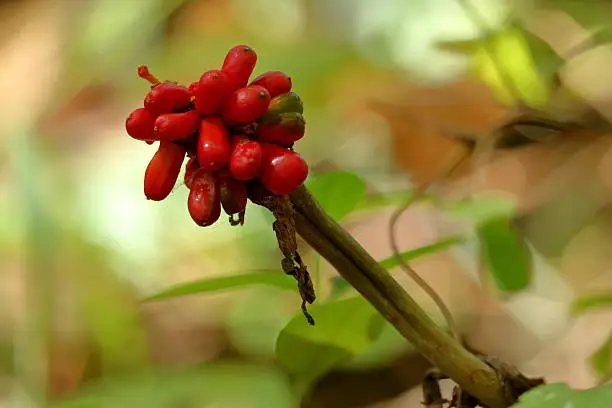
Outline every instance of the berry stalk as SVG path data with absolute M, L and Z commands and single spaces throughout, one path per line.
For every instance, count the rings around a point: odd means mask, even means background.
M 146 80 L 155 86 L 161 83 L 161 81 L 153 75 L 150 73 L 149 69 L 146 65 L 142 65 L 138 67 L 138 76 Z

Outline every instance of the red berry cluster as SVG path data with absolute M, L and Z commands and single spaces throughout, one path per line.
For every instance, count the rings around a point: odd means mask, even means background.
M 293 143 L 302 138 L 305 132 L 302 103 L 299 96 L 291 91 L 292 85 L 291 79 L 281 71 L 267 72 L 248 82 L 257 61 L 255 50 L 241 44 L 231 49 L 226 56 L 220 70 L 209 70 L 188 87 L 169 81 L 160 82 L 145 66 L 138 67 L 138 75 L 152 83 L 151 89 L 144 99 L 144 107 L 133 110 L 126 120 L 126 132 L 132 137 L 150 144 L 159 141 L 159 147 L 146 169 L 144 180 L 144 193 L 149 200 L 164 200 L 174 188 L 185 157 L 189 157 L 186 166 L 184 182 L 189 189 L 188 210 L 193 220 L 200 226 L 210 226 L 220 218 L 221 208 L 228 214 L 233 225 L 242 224 L 247 201 L 247 181 L 257 179 L 271 192 L 278 195 L 291 193 L 303 183 L 308 174 L 308 165 L 301 155 L 293 151 Z

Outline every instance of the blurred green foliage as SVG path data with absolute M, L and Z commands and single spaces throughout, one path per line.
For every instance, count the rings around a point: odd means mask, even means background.
M 134 404 L 153 408 L 178 407 L 200 407 L 215 406 L 257 408 L 270 407 L 270 401 L 274 401 L 274 406 L 281 408 L 299 408 L 299 402 L 284 374 L 276 369 L 260 365 L 226 363 L 224 364 L 208 364 L 203 367 L 150 372 L 109 379 L 89 387 L 78 396 L 50 405 L 54 408 L 110 408 L 134 406 Z
M 47 148 L 34 123 L 16 123 L 8 147 L 13 179 L 11 203 L 0 203 L 10 214 L 0 230 L 0 245 L 9 258 L 25 246 L 28 316 L 26 328 L 16 336 L 13 365 L 29 396 L 42 407 L 44 396 L 45 342 L 50 334 L 52 303 L 62 292 L 56 286 L 55 278 L 65 272 L 75 288 L 74 298 L 87 334 L 100 349 L 103 366 L 102 378 L 74 397 L 54 404 L 56 408 L 141 406 L 152 407 L 227 406 L 254 407 L 299 407 L 301 397 L 324 373 L 339 367 L 369 367 L 411 349 L 399 335 L 362 297 L 339 298 L 353 292 L 340 277 L 331 278 L 331 294 L 310 309 L 318 324 L 314 328 L 307 326 L 296 306 L 295 280 L 277 270 L 277 249 L 265 210 L 249 208 L 249 226 L 239 233 L 223 226 L 204 233 L 193 227 L 182 230 L 175 224 L 187 223 L 180 189 L 158 214 L 143 200 L 138 212 L 148 214 L 147 221 L 159 225 L 157 232 L 136 231 L 137 240 L 151 238 L 151 248 L 139 259 L 107 238 L 93 235 L 87 223 L 79 200 L 80 184 L 92 183 L 94 190 L 103 186 L 63 168 L 71 153 Z M 223 32 L 203 31 L 166 40 L 168 17 L 190 2 L 179 0 L 124 1 L 100 0 L 74 9 L 65 52 L 64 72 L 49 110 L 59 107 L 91 84 L 111 84 L 120 109 L 140 102 L 146 86 L 135 77 L 135 66 L 145 62 L 161 77 L 191 82 L 209 67 L 218 66 L 226 50 L 237 43 L 250 43 L 261 57 L 255 74 L 274 69 L 289 72 L 306 108 L 310 136 L 300 143 L 300 151 L 313 162 L 326 158 L 341 141 L 334 137 L 343 124 L 337 122 L 333 84 L 347 74 L 384 63 L 366 58 L 374 43 L 377 55 L 393 49 L 396 64 L 440 66 L 436 58 L 420 62 L 422 45 L 409 44 L 419 35 L 406 35 L 406 21 L 426 20 L 434 6 L 427 2 L 397 2 L 385 9 L 374 2 L 347 5 L 345 13 L 356 10 L 360 22 L 371 16 L 370 28 L 354 27 L 353 42 L 325 38 L 315 27 L 284 40 L 260 34 L 263 27 L 246 24 L 240 12 L 230 16 Z M 136 282 L 137 291 L 157 292 L 146 301 L 246 288 L 224 312 L 224 322 L 232 345 L 253 363 L 210 363 L 186 369 L 160 370 L 147 366 L 148 341 L 126 281 Z M 498 26 L 491 35 L 434 42 L 469 56 L 476 74 L 488 83 L 502 101 L 514 104 L 520 100 L 539 109 L 548 102 L 551 73 L 558 69 L 562 61 L 547 45 L 518 26 L 509 23 Z M 486 262 L 499 289 L 514 292 L 527 288 L 531 277 L 529 252 L 511 226 L 515 204 L 500 197 L 481 197 L 452 204 L 433 202 L 441 212 L 473 223 Z M 356 212 L 402 204 L 413 191 L 366 195 L 368 180 L 351 172 L 337 171 L 312 176 L 307 185 L 329 215 L 340 222 Z M 147 280 L 186 258 L 195 263 L 236 255 L 226 248 L 240 246 L 249 273 L 207 277 L 162 290 Z M 610 407 L 612 394 L 609 386 L 578 392 L 558 383 L 528 392 L 515 407 L 574 408 Z M 596 42 L 611 41 L 605 2 L 581 2 L 566 0 L 552 2 L 595 33 Z M 119 171 L 110 175 L 112 163 L 101 164 L 98 174 L 116 189 L 106 193 L 119 196 L 121 183 L 133 178 L 120 173 L 133 170 L 126 162 L 134 152 L 117 152 Z M 453 237 L 399 254 L 405 262 L 465 242 L 465 238 Z M 591 363 L 600 377 L 610 376 L 612 343 L 609 339 L 593 356 Z M 579 314 L 595 308 L 611 307 L 610 293 L 577 300 L 573 310 Z M 89 206 L 95 201 L 94 218 L 100 218 L 109 205 L 87 190 Z M 122 215 L 129 219 L 129 198 L 113 198 Z M 387 270 L 399 266 L 395 256 L 379 261 Z M 257 2 L 261 13 L 281 12 L 266 2 Z M 432 33 L 449 24 L 446 20 L 431 25 Z M 96 221 L 111 226 L 118 219 L 110 217 Z M 362 33 L 384 31 L 373 39 Z M 297 0 L 291 4 L 306 15 Z M 146 285 L 137 277 L 145 272 Z

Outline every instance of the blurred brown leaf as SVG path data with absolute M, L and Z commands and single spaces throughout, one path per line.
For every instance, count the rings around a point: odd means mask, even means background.
M 486 85 L 476 81 L 464 81 L 435 87 L 427 87 L 409 84 L 396 89 L 388 100 L 371 102 L 372 109 L 386 119 L 391 129 L 394 153 L 398 166 L 409 173 L 414 182 L 418 184 L 430 182 L 437 178 L 452 158 L 469 151 L 469 145 L 459 139 L 476 139 L 489 135 L 491 131 L 502 123 L 511 110 L 497 103 Z M 452 177 L 466 175 L 472 166 L 468 163 L 460 167 Z

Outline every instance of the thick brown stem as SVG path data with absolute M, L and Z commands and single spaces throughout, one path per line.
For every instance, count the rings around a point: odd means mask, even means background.
M 339 225 L 329 217 L 306 189 L 303 187 L 290 195 L 296 212 L 295 219 L 297 232 L 320 254 L 362 295 L 428 360 L 456 382 L 463 389 L 491 408 L 503 408 L 507 406 L 500 382 L 494 370 L 464 348 L 447 333 L 436 325 L 412 298 L 392 277 L 387 270 L 383 268 Z

